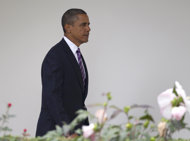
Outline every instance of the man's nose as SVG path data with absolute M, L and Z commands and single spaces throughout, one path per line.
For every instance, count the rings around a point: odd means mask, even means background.
M 91 29 L 89 25 L 87 25 L 87 31 L 89 32 Z

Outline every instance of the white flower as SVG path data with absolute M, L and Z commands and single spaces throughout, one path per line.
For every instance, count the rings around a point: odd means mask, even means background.
M 100 124 L 104 123 L 107 119 L 107 114 L 106 114 L 104 109 L 99 109 L 98 112 L 97 110 L 95 115 L 98 120 L 98 121 Z
M 176 107 L 172 108 L 172 119 L 179 120 L 181 120 L 186 111 L 186 108 L 183 106 L 178 106 L 180 107 Z
M 83 136 L 86 138 L 88 138 L 94 134 L 94 124 L 92 123 L 88 126 L 82 126 Z
M 175 90 L 177 93 L 177 97 L 174 92 L 173 94 L 173 89 L 169 89 L 160 94 L 157 99 L 160 109 L 162 116 L 166 118 L 166 119 L 170 119 L 181 120 L 181 119 L 184 115 L 186 111 L 190 112 L 190 100 L 186 95 L 186 94 L 182 87 L 178 81 L 175 81 Z M 172 101 L 174 100 L 176 102 L 178 102 L 178 104 L 172 106 Z M 183 99 L 180 103 L 179 100 L 181 98 Z
M 169 89 L 165 91 L 158 96 L 157 101 L 160 108 L 160 109 L 162 116 L 166 118 L 167 119 L 171 119 L 172 115 L 171 111 L 172 109 L 172 105 L 171 101 L 176 97 L 175 94 L 172 93 L 173 90 L 171 89 Z
M 182 87 L 178 81 L 175 82 L 176 89 L 176 93 L 177 91 L 178 95 L 182 97 L 186 108 L 189 113 L 190 113 L 190 97 L 187 97 L 185 92 Z

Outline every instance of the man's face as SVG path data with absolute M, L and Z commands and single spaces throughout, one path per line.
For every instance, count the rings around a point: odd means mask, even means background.
M 90 29 L 89 24 L 90 24 L 88 16 L 85 14 L 80 14 L 76 16 L 79 18 L 75 21 L 73 25 L 67 25 L 70 27 L 68 28 L 69 34 L 69 39 L 78 46 L 82 44 L 83 43 L 89 42 L 88 41 L 88 40 Z

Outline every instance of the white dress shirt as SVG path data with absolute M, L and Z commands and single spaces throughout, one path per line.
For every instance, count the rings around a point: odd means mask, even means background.
M 78 50 L 78 47 L 66 37 L 65 36 L 63 37 L 66 42 L 70 48 L 74 55 L 78 63 L 78 59 L 76 51 Z
M 65 36 L 63 37 L 66 42 L 70 48 L 74 55 L 78 63 L 80 63 L 78 61 L 78 57 L 76 52 L 78 49 L 78 47 L 71 41 Z M 84 64 L 82 62 L 83 68 L 84 68 Z M 85 69 L 84 69 L 85 75 L 86 75 Z

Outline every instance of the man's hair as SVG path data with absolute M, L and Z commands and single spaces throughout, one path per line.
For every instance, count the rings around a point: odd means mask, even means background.
M 78 17 L 76 16 L 79 14 L 87 14 L 84 10 L 75 8 L 73 8 L 68 10 L 63 14 L 62 19 L 62 25 L 64 33 L 66 33 L 66 31 L 64 27 L 66 24 L 73 25 L 75 21 L 76 21 Z

